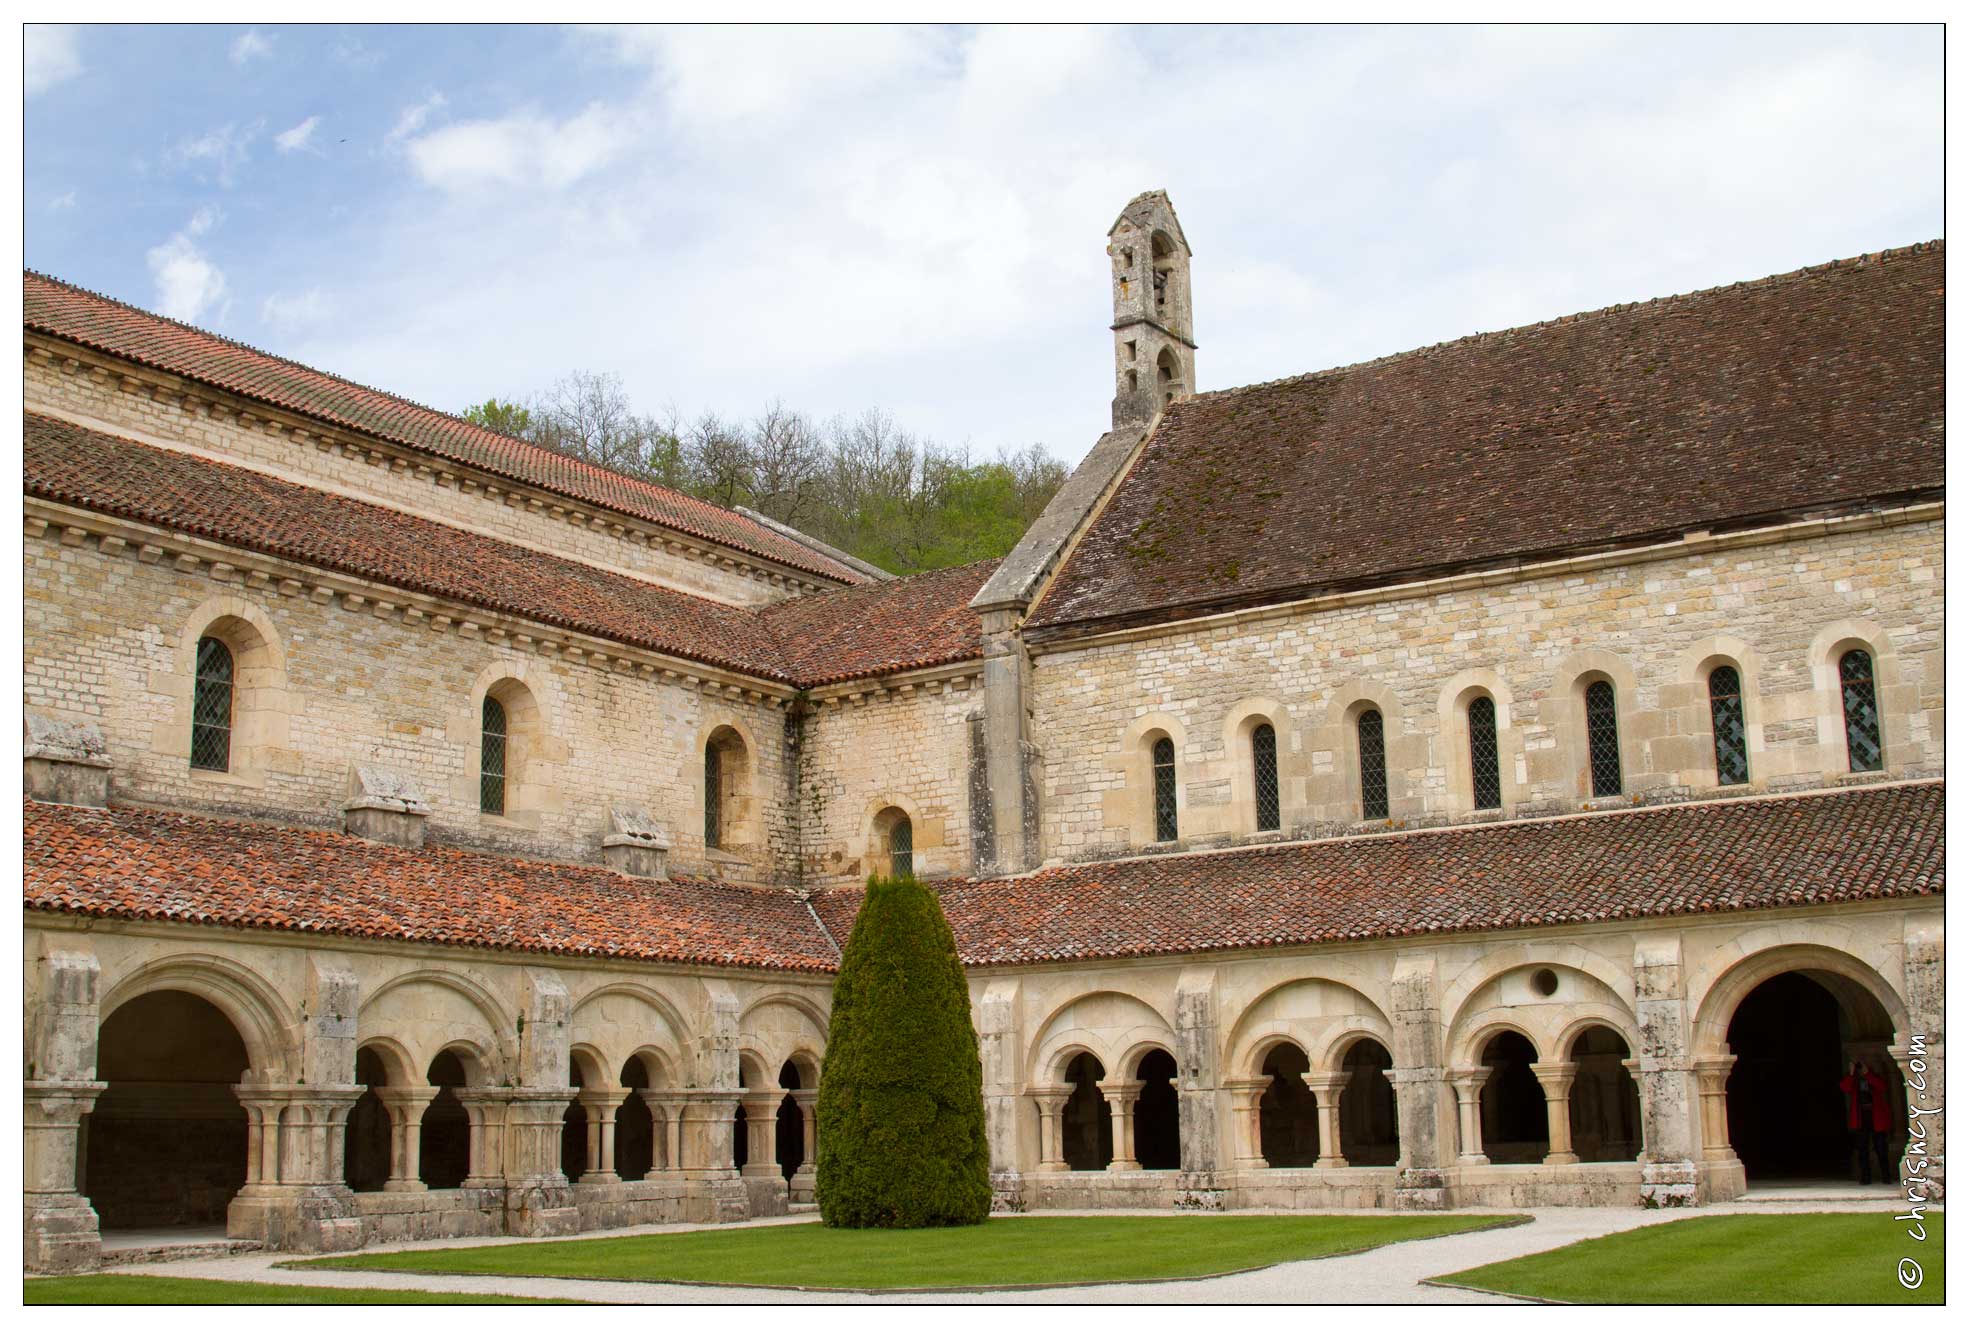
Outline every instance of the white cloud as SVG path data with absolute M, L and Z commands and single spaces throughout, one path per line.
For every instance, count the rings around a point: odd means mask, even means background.
M 335 314 L 335 303 L 320 287 L 312 287 L 302 292 L 291 295 L 277 292 L 267 297 L 263 303 L 261 313 L 263 322 L 285 333 L 317 326 L 327 321 Z
M 291 128 L 274 136 L 274 142 L 279 152 L 288 153 L 305 149 L 312 149 L 313 136 L 321 121 L 321 117 L 316 115 L 308 117 Z
M 73 189 L 49 199 L 46 210 L 53 212 L 70 210 L 77 206 L 77 194 Z
M 442 93 L 433 91 L 423 102 L 404 108 L 394 126 L 385 136 L 385 145 L 393 145 L 421 130 L 431 115 L 446 106 L 446 100 Z
M 458 123 L 410 140 L 405 148 L 414 170 L 428 184 L 449 191 L 463 191 L 489 185 L 524 185 L 560 189 L 610 163 L 628 148 L 636 133 L 633 122 L 597 103 L 561 122 L 527 115 Z
M 238 169 L 246 160 L 250 146 L 264 129 L 264 120 L 257 120 L 242 128 L 229 124 L 196 137 L 181 139 L 168 155 L 173 164 L 211 172 L 210 177 L 224 187 L 232 186 Z
M 208 207 L 200 209 L 177 234 L 149 250 L 146 256 L 155 289 L 154 308 L 167 317 L 189 322 L 195 321 L 226 299 L 227 283 L 222 271 L 200 250 L 197 241 L 221 219 L 215 209 Z
M 30 24 L 23 27 L 23 60 L 24 92 L 27 97 L 33 97 L 82 72 L 76 29 L 68 25 Z
M 337 43 L 332 49 L 331 54 L 340 63 L 349 68 L 362 72 L 369 72 L 380 66 L 386 57 L 384 53 L 368 47 L 358 39 L 352 38 Z
M 251 29 L 237 37 L 230 47 L 229 54 L 231 62 L 237 65 L 244 65 L 255 59 L 270 56 L 272 52 L 273 39 L 260 33 L 257 29 Z

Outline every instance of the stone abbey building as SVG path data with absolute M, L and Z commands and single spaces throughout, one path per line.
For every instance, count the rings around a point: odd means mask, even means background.
M 25 273 L 25 1262 L 36 1270 L 94 1264 L 104 1229 L 207 1226 L 280 1249 L 746 1216 L 809 1202 L 832 975 L 867 872 L 909 869 L 937 885 L 971 977 L 998 1198 L 1003 1208 L 1702 1204 L 1772 1178 L 1846 1175 L 1841 1067 L 1863 1058 L 1886 1078 L 1897 1115 L 1941 1074 L 1943 918 L 1943 246 L 1938 242 L 1463 340 L 1262 385 L 1197 392 L 1189 247 L 1166 196 L 1132 200 L 1112 232 L 1114 425 L 1007 559 L 897 580 L 775 523 L 623 477 L 33 273 Z M 1939 1194 L 1940 1131 L 1920 1121 L 1894 1145 Z

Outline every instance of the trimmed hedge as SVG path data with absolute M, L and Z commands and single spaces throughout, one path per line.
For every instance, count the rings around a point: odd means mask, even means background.
M 871 878 L 835 980 L 828 1044 L 818 1094 L 816 1196 L 823 1221 L 830 1226 L 913 1228 L 981 1223 L 988 1217 L 992 1198 L 982 1092 L 982 1068 L 966 983 L 953 936 L 935 893 L 912 878 Z

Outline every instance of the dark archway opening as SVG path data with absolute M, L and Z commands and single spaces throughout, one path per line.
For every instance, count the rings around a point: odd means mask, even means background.
M 1137 1161 L 1144 1170 L 1173 1170 L 1180 1167 L 1180 1133 L 1178 1092 L 1175 1083 L 1177 1065 L 1172 1055 L 1160 1048 L 1145 1053 L 1137 1065 L 1136 1078 L 1144 1084 L 1135 1106 L 1135 1144 Z
M 419 1178 L 430 1189 L 457 1189 L 470 1171 L 470 1119 L 456 1092 L 467 1085 L 466 1069 L 457 1054 L 446 1049 L 432 1059 L 426 1081 L 440 1090 L 425 1109 L 420 1126 Z
M 1318 1102 L 1303 1077 L 1310 1069 L 1309 1057 L 1294 1043 L 1281 1043 L 1267 1054 L 1261 1070 L 1272 1079 L 1260 1098 L 1260 1135 L 1262 1156 L 1271 1168 L 1315 1166 L 1319 1155 Z
M 247 1116 L 232 1090 L 250 1065 L 244 1042 L 227 1016 L 204 998 L 177 990 L 140 995 L 108 1015 L 99 1030 L 98 1076 L 108 1083 L 85 1122 L 83 1184 L 104 1229 L 224 1224 L 229 1203 L 247 1176 Z
M 778 1082 L 781 1088 L 788 1091 L 782 1098 L 776 1111 L 775 1134 L 776 1156 L 782 1176 L 789 1181 L 804 1161 L 804 1120 L 798 1103 L 790 1091 L 801 1088 L 799 1069 L 793 1061 L 789 1060 L 782 1065 Z
M 1374 1039 L 1363 1039 L 1351 1045 L 1343 1059 L 1341 1069 L 1348 1075 L 1340 1106 L 1341 1152 L 1351 1166 L 1392 1166 L 1397 1162 L 1400 1150 L 1395 1090 L 1386 1073 L 1393 1065 L 1388 1050 Z
M 586 1113 L 577 1098 L 585 1083 L 578 1064 L 571 1063 L 569 1074 L 571 1087 L 577 1097 L 564 1111 L 561 1144 L 561 1172 L 570 1181 L 578 1180 L 587 1170 L 587 1134 Z
M 1482 1061 L 1491 1070 L 1480 1092 L 1484 1152 L 1493 1164 L 1541 1163 L 1550 1151 L 1549 1121 L 1544 1090 L 1531 1068 L 1538 1055 L 1527 1037 L 1509 1030 L 1495 1035 L 1486 1046 Z
M 1071 1171 L 1104 1170 L 1113 1160 L 1112 1120 L 1108 1106 L 1097 1082 L 1105 1077 L 1105 1070 L 1100 1061 L 1088 1052 L 1074 1056 L 1067 1069 L 1066 1079 L 1073 1087 L 1062 1114 L 1063 1156 Z
M 1744 998 L 1733 1015 L 1727 1033 L 1728 1049 L 1737 1056 L 1726 1089 L 1730 1142 L 1750 1180 L 1858 1179 L 1860 1174 L 1840 1081 L 1853 1058 L 1861 1059 L 1885 1082 L 1890 1122 L 1886 1157 L 1896 1168 L 1905 1137 L 1905 1096 L 1899 1069 L 1885 1053 L 1893 1033 L 1890 1019 L 1876 998 L 1852 981 L 1830 973 L 1794 971 L 1769 978 Z
M 381 1058 L 372 1048 L 361 1048 L 356 1055 L 356 1080 L 366 1090 L 353 1106 L 347 1119 L 344 1152 L 344 1180 L 353 1191 L 381 1191 L 390 1176 L 391 1132 L 389 1113 L 374 1090 L 387 1084 L 387 1074 Z
M 616 1154 L 615 1170 L 623 1181 L 633 1181 L 645 1179 L 655 1165 L 655 1128 L 654 1115 L 639 1091 L 650 1087 L 647 1071 L 640 1059 L 633 1057 L 622 1068 L 621 1081 L 626 1093 L 617 1111 L 614 1137 Z
M 1640 1105 L 1638 1086 L 1624 1063 L 1632 1054 L 1623 1037 L 1609 1028 L 1597 1026 L 1582 1032 L 1571 1045 L 1570 1060 L 1577 1070 L 1570 1091 L 1568 1112 L 1573 1150 L 1583 1163 L 1637 1160 L 1641 1146 Z

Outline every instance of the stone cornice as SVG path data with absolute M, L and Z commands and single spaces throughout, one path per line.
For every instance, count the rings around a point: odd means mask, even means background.
M 845 680 L 814 688 L 808 693 L 810 704 L 827 709 L 864 706 L 871 701 L 885 699 L 910 700 L 918 693 L 933 695 L 946 691 L 963 692 L 977 686 L 983 670 L 982 659 L 972 659 L 942 665 Z
M 29 496 L 25 500 L 24 526 L 28 538 L 51 538 L 73 548 L 93 541 L 106 557 L 134 557 L 142 563 L 168 564 L 178 572 L 249 590 L 306 599 L 323 606 L 336 601 L 346 610 L 520 650 L 732 700 L 779 708 L 790 705 L 797 689 L 733 671 L 455 601 L 155 527 L 150 525 Z
M 596 505 L 349 428 L 30 329 L 25 332 L 25 356 L 68 374 L 82 373 L 101 386 L 150 397 L 155 401 L 281 438 L 429 481 L 434 485 L 528 510 L 640 545 L 658 545 L 675 556 L 717 566 L 737 575 L 802 595 L 853 583 L 831 583 L 811 573 L 640 518 Z M 127 432 L 112 422 L 80 421 L 113 433 Z M 626 575 L 638 575 L 633 569 L 613 567 Z

